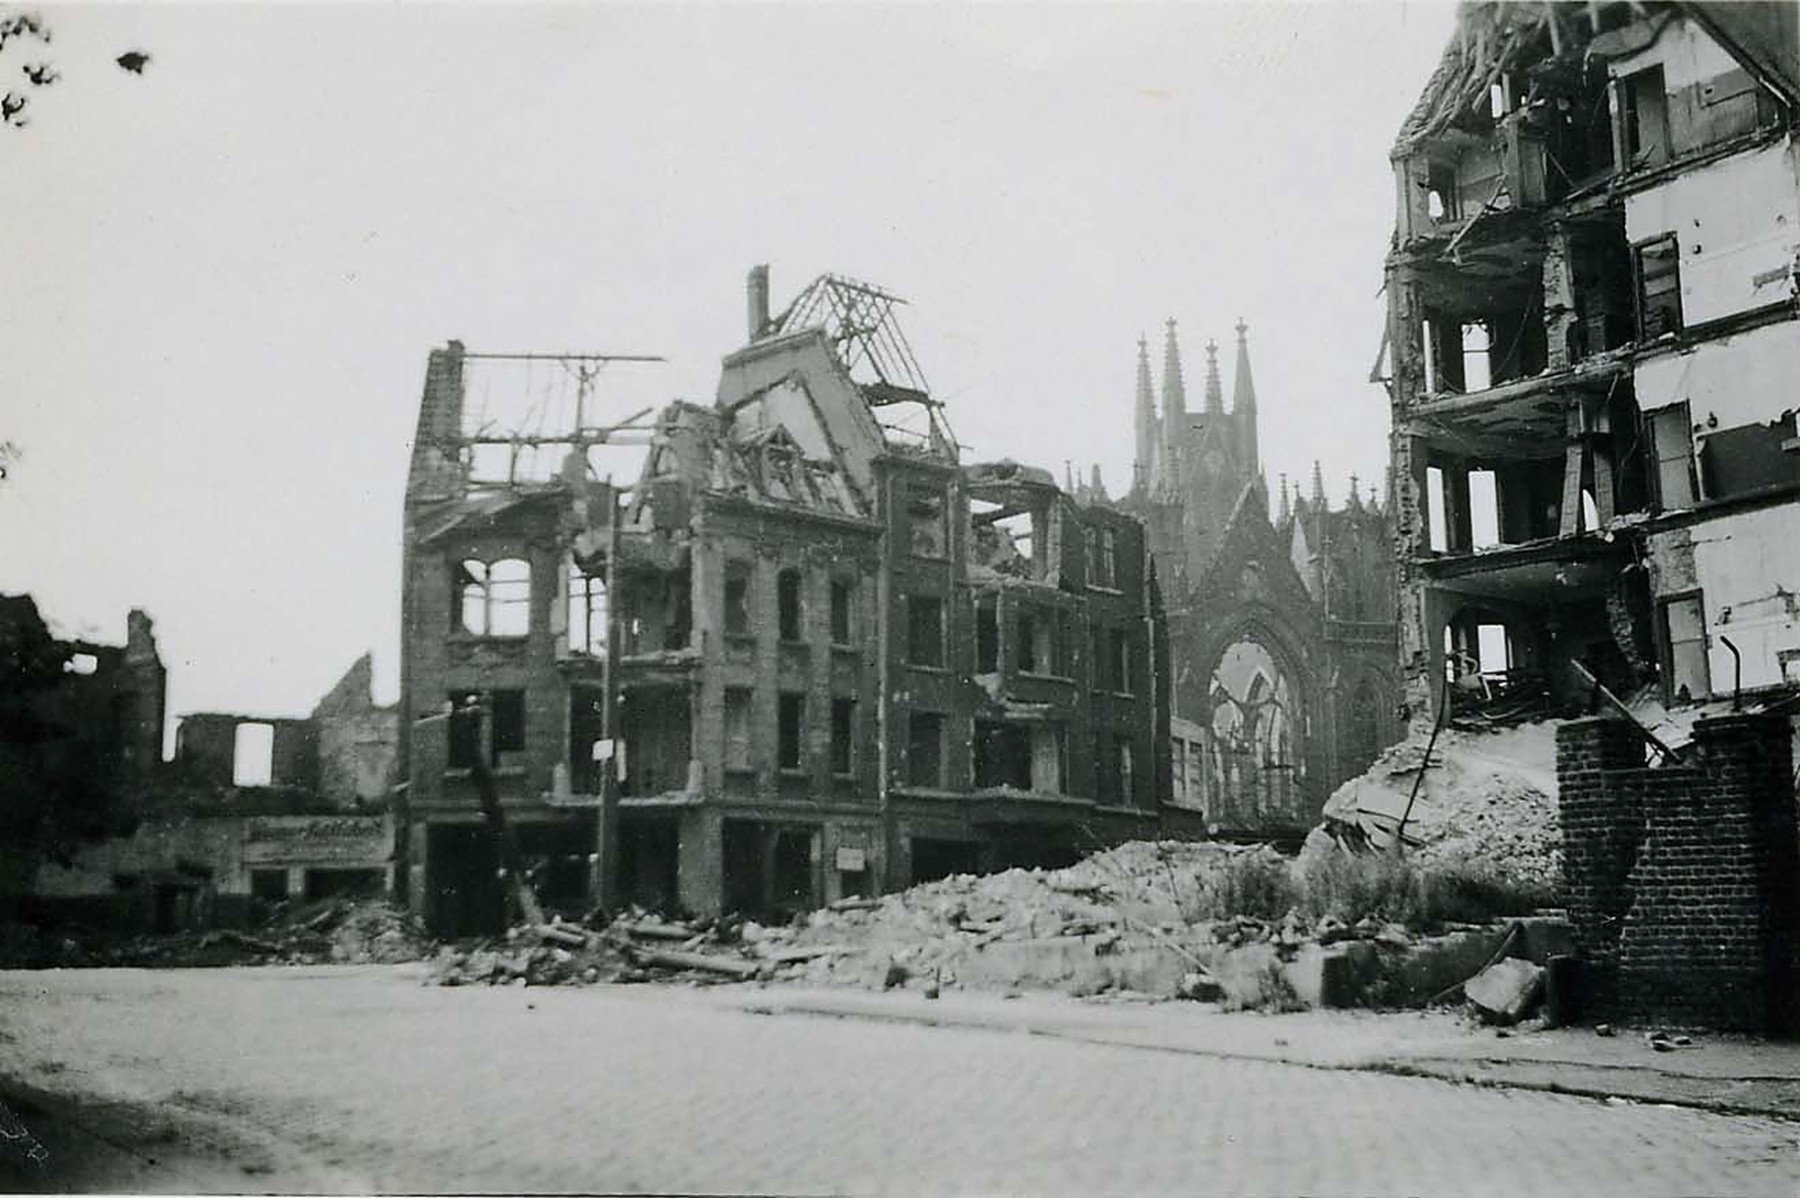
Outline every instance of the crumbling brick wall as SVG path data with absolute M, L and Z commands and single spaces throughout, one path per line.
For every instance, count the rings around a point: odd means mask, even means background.
M 1568 897 L 1578 945 L 1589 962 L 1599 1006 L 1626 1017 L 1760 1031 L 1794 1030 L 1795 948 L 1800 942 L 1800 851 L 1797 847 L 1789 723 L 1778 716 L 1742 715 L 1699 721 L 1686 765 L 1643 769 L 1641 743 L 1631 726 L 1614 718 L 1574 721 L 1559 730 L 1558 767 Z

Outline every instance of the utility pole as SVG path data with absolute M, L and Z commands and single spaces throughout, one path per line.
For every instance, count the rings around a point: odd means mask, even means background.
M 606 566 L 606 655 L 603 678 L 602 729 L 610 750 L 601 767 L 601 799 L 596 823 L 597 853 L 594 895 L 597 905 L 608 913 L 617 907 L 618 894 L 619 828 L 619 754 L 623 744 L 619 726 L 619 690 L 617 666 L 620 652 L 619 605 L 617 601 L 618 563 L 621 540 L 619 491 L 608 482 L 608 528 Z

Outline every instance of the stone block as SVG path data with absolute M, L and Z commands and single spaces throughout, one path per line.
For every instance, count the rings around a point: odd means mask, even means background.
M 1496 1023 L 1509 1024 L 1515 1023 L 1532 1009 L 1542 993 L 1544 968 L 1519 958 L 1507 958 L 1487 968 L 1464 984 L 1464 994 L 1485 1020 Z

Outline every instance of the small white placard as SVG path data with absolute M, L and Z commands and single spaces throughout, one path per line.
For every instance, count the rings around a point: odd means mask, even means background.
M 863 872 L 866 868 L 866 850 L 859 848 L 840 847 L 836 851 L 836 868 L 842 872 Z

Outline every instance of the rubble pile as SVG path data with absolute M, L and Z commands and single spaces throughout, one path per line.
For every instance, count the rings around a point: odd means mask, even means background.
M 430 955 L 431 943 L 411 915 L 381 900 L 330 899 L 278 909 L 269 921 L 252 931 L 222 928 L 89 941 L 85 948 L 72 939 L 62 941 L 57 959 L 47 964 L 146 967 L 214 967 L 253 964 L 384 964 L 418 960 Z
M 428 981 L 436 985 L 456 986 L 476 984 L 567 985 L 658 980 L 683 980 L 696 982 L 743 981 L 767 977 L 782 962 L 818 955 L 811 950 L 787 955 L 758 948 L 760 928 L 725 918 L 696 924 L 668 921 L 633 908 L 600 931 L 562 921 L 513 927 L 501 940 L 441 948 Z
M 1424 864 L 1477 866 L 1509 881 L 1549 891 L 1560 885 L 1561 839 L 1556 803 L 1555 730 L 1561 721 L 1547 720 L 1486 732 L 1443 728 L 1425 764 L 1427 740 L 1413 737 L 1384 751 L 1363 775 L 1345 782 L 1324 805 L 1322 825 L 1309 836 L 1307 855 L 1338 846 L 1354 849 L 1393 847 L 1403 816 L 1408 857 Z
M 765 928 L 747 923 L 739 933 L 770 966 L 772 980 L 879 988 L 909 986 L 932 994 L 949 984 L 971 989 L 1049 988 L 1089 994 L 1115 986 L 1196 997 L 1219 996 L 1210 963 L 1225 950 L 1258 943 L 1289 952 L 1333 929 L 1304 925 L 1296 912 L 1270 920 L 1243 915 L 1215 920 L 1229 891 L 1223 884 L 1231 863 L 1264 862 L 1286 876 L 1290 864 L 1270 847 L 1168 841 L 1127 843 L 1060 870 L 1015 869 L 988 876 L 957 875 L 877 899 L 851 899 L 813 913 L 791 927 Z M 1350 935 L 1383 931 L 1374 924 Z

